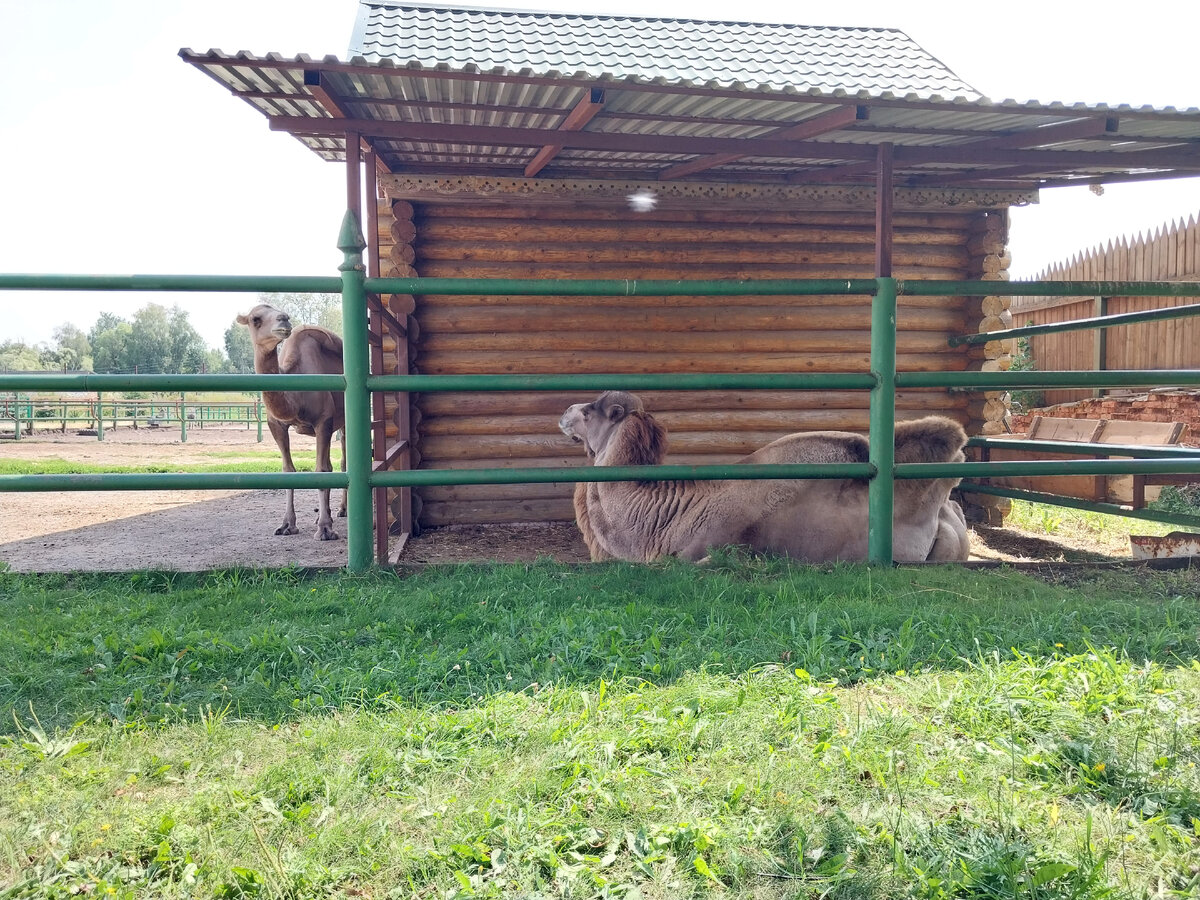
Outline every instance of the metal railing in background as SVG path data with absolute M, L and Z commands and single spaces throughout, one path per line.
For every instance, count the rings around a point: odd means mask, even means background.
M 135 430 L 178 426 L 182 442 L 186 441 L 188 429 L 194 427 L 244 425 L 245 429 L 257 428 L 257 441 L 262 443 L 264 418 L 261 398 L 247 401 L 218 401 L 188 400 L 182 392 L 178 398 L 106 398 L 99 392 L 93 398 L 52 399 L 25 395 L 0 395 L 0 438 L 21 438 L 22 431 L 27 435 L 46 430 L 64 433 L 71 427 L 83 432 L 94 432 L 99 440 L 104 440 L 106 428 L 129 427 Z M 12 423 L 11 433 L 6 423 Z
M 0 476 L 0 491 L 255 488 L 347 488 L 348 500 L 348 569 L 361 572 L 372 564 L 372 490 L 390 487 L 460 484 L 687 479 L 801 478 L 870 478 L 868 561 L 884 565 L 892 562 L 892 509 L 894 479 L 1052 474 L 1068 471 L 1064 460 L 1044 461 L 894 464 L 895 389 L 906 387 L 985 390 L 1052 386 L 1119 387 L 1168 384 L 1200 388 L 1200 370 L 1077 372 L 896 372 L 896 312 L 898 296 L 986 296 L 991 294 L 1177 296 L 1200 296 L 1199 284 L 1086 282 L 901 281 L 891 278 L 835 280 L 677 281 L 408 278 L 366 278 L 361 256 L 365 245 L 355 216 L 347 212 L 337 243 L 343 255 L 339 278 L 280 276 L 95 276 L 0 275 L 0 289 L 279 292 L 341 292 L 343 303 L 344 375 L 0 375 L 0 390 L 324 390 L 345 392 L 347 472 L 308 473 Z M 376 376 L 368 373 L 367 293 L 615 296 L 726 295 L 865 295 L 871 297 L 871 353 L 869 373 L 746 375 L 659 374 Z M 827 390 L 834 389 L 869 390 L 869 458 L 866 464 L 666 466 L 372 471 L 370 393 L 377 391 L 697 390 L 706 388 Z M 1137 459 L 1073 461 L 1070 472 L 1108 474 L 1169 473 L 1200 475 L 1200 456 L 1143 456 Z M 1002 340 L 1002 331 L 971 340 Z M 1160 514 L 1158 521 L 1179 521 Z

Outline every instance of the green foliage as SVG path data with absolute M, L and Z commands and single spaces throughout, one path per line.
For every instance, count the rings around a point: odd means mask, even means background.
M 1040 390 L 1014 390 L 1009 392 L 1010 406 L 1014 411 L 1024 412 L 1041 407 L 1044 403 L 1044 392 Z M 1028 338 L 1016 338 L 1016 351 L 1012 356 L 1012 361 L 1009 371 L 1036 371 L 1038 367 L 1032 353 L 1030 342 Z M 1035 324 L 1030 320 L 1026 325 Z
M 224 346 L 230 370 L 237 373 L 250 373 L 254 371 L 254 348 L 247 327 L 237 323 L 235 319 L 224 333 Z
M 1150 509 L 1189 515 L 1200 515 L 1200 483 L 1178 486 L 1165 486 L 1156 500 L 1148 505 Z
M 436 567 L 402 574 L 262 573 L 0 576 L 0 712 L 10 724 L 0 732 L 0 886 L 3 896 L 652 898 L 1074 898 L 1192 896 L 1200 885 L 1200 572 L 1075 570 L 1045 581 L 1005 569 L 817 567 L 719 553 L 710 567 L 546 564 Z
M 138 310 L 130 322 L 110 313 L 101 313 L 86 339 L 90 342 L 95 371 L 103 373 L 171 373 L 192 374 L 207 371 L 223 371 L 227 367 L 219 352 L 215 357 L 191 323 L 187 312 L 177 305 L 169 309 L 159 304 L 151 303 Z M 71 339 L 76 341 L 83 335 L 74 335 Z M 62 326 L 63 329 L 76 329 L 72 326 Z
M 39 347 L 29 345 L 19 341 L 8 340 L 0 343 L 0 371 L 36 371 L 42 369 Z

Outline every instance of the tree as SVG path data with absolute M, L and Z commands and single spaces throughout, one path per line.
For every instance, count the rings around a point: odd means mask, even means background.
M 94 347 L 98 336 L 104 332 L 115 328 L 126 321 L 124 318 L 115 314 L 106 312 L 101 312 L 87 335 L 89 343 Z
M 225 332 L 224 337 L 224 345 L 231 371 L 242 373 L 254 372 L 254 347 L 247 327 L 239 324 L 235 320 Z
M 101 330 L 99 320 L 91 333 L 91 342 L 93 350 L 93 367 L 97 373 L 115 373 L 132 372 L 135 367 L 131 357 L 132 337 L 132 327 L 130 323 L 111 315 Z M 102 320 L 110 314 L 102 314 Z
M 34 371 L 42 369 L 39 348 L 20 341 L 10 341 L 0 342 L 0 371 Z
M 82 369 L 90 369 L 93 363 L 91 343 L 81 329 L 73 323 L 67 322 L 55 328 L 53 334 L 57 349 L 58 359 L 65 365 L 69 359 L 73 362 L 67 368 Z
M 199 373 L 206 367 L 208 360 L 208 350 L 201 336 L 191 324 L 187 312 L 176 305 L 171 311 L 169 323 L 171 355 L 169 362 L 171 372 L 186 373 Z

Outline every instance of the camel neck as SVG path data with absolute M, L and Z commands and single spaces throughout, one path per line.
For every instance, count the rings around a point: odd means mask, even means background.
M 276 346 L 268 351 L 255 347 L 255 371 L 260 374 L 281 374 Z

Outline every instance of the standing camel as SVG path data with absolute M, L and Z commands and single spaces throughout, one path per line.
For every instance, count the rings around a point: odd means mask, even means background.
M 342 339 L 327 329 L 309 325 L 293 326 L 287 313 L 264 303 L 237 317 L 237 322 L 248 327 L 255 350 L 255 371 L 264 374 L 343 374 Z M 289 427 L 316 438 L 317 471 L 331 471 L 331 440 L 334 432 L 341 429 L 342 471 L 346 469 L 343 393 L 323 391 L 264 391 L 262 395 L 268 414 L 268 427 L 282 455 L 283 472 L 296 472 L 291 456 Z M 328 488 L 319 491 L 319 512 L 315 536 L 316 540 L 336 540 L 340 536 L 333 530 Z M 284 522 L 274 532 L 278 535 L 297 534 L 293 489 L 288 489 Z M 338 517 L 346 516 L 346 497 L 344 492 Z

